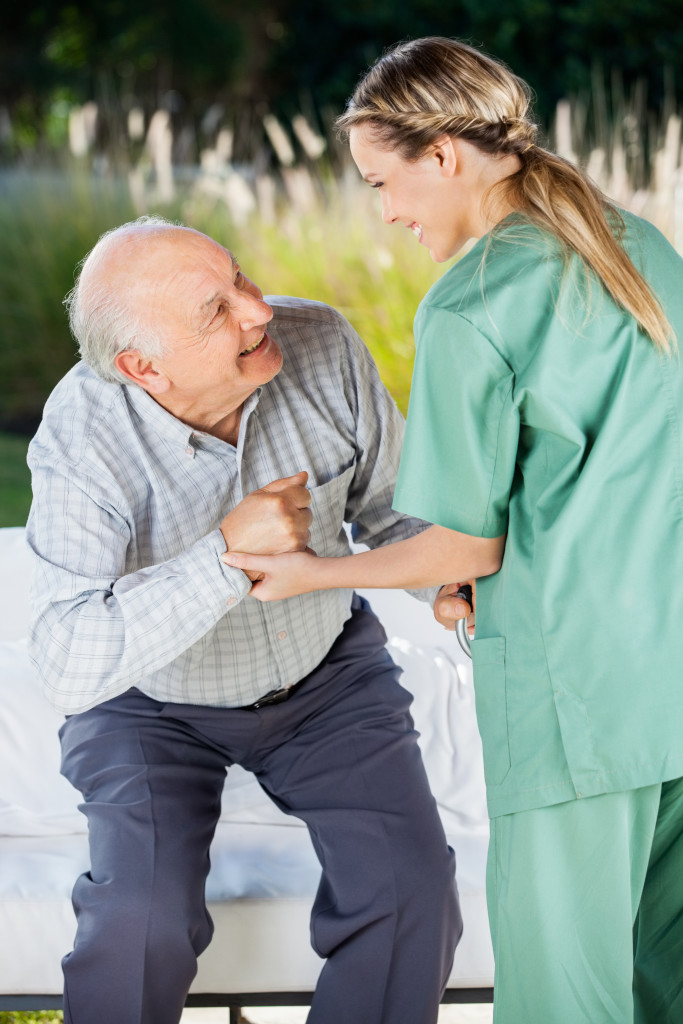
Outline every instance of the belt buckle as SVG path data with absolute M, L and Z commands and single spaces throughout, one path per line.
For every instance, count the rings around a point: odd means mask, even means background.
M 290 697 L 292 687 L 286 687 L 278 690 L 271 691 L 259 699 L 249 706 L 250 709 L 259 709 L 262 707 L 277 704 L 285 701 Z

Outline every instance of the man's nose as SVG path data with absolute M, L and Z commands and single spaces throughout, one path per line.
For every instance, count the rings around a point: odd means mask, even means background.
M 239 321 L 240 327 L 244 332 L 252 329 L 256 326 L 260 326 L 269 322 L 273 316 L 273 311 L 271 306 L 262 299 L 260 291 L 258 295 L 244 292 L 242 296 L 241 308 L 239 312 Z

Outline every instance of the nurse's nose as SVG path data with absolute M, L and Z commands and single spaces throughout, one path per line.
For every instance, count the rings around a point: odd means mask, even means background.
M 389 201 L 385 194 L 381 194 L 382 208 L 382 219 L 385 224 L 391 224 L 395 223 L 397 219 L 391 208 Z

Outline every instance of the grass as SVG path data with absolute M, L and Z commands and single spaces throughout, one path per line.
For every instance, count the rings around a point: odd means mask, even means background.
M 27 1012 L 23 1013 L 15 1012 L 0 1012 L 0 1024 L 29 1024 L 29 1022 L 40 1022 L 40 1024 L 62 1024 L 63 1020 L 63 1011 L 48 1011 L 46 1012 Z
M 31 500 L 30 475 L 26 462 L 26 454 L 29 438 L 0 433 L 0 527 L 25 525 Z M 2 1013 L 0 1015 L 0 1024 L 5 1024 Z

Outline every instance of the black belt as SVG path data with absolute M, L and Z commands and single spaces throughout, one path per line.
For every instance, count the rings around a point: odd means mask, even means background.
M 256 710 L 266 706 L 275 705 L 287 701 L 296 691 L 302 684 L 304 680 L 300 680 L 302 681 L 285 688 L 270 691 L 252 704 L 240 707 L 239 710 Z

